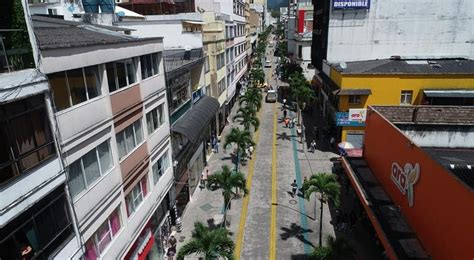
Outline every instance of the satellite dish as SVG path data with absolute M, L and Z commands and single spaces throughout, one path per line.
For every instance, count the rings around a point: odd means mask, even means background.
M 347 63 L 345 62 L 340 62 L 339 65 L 342 69 L 347 69 Z

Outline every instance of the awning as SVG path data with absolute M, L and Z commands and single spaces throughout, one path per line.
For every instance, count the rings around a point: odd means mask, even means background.
M 371 89 L 341 89 L 334 91 L 333 94 L 341 96 L 350 95 L 370 95 L 372 94 Z
M 424 94 L 428 97 L 432 97 L 461 98 L 474 98 L 474 90 L 456 90 L 450 89 L 452 90 L 423 90 Z
M 183 23 L 195 24 L 202 25 L 206 23 L 202 21 L 192 21 L 186 20 L 182 22 L 185 22 Z
M 207 96 L 203 96 L 192 108 L 171 127 L 171 131 L 178 133 L 183 135 L 191 141 L 189 142 L 196 142 L 199 138 L 203 129 L 209 124 L 209 122 L 217 112 L 220 106 L 219 102 L 214 98 Z
M 11 102 L 20 99 L 24 99 L 30 96 L 37 95 L 41 93 L 49 91 L 49 85 L 46 76 L 35 69 L 24 69 L 26 70 L 17 71 L 9 73 L 3 73 L 0 77 L 0 81 L 3 83 L 0 87 L 0 104 L 2 103 Z

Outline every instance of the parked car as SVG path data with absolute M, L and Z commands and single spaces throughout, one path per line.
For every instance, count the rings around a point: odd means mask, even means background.
M 271 67 L 271 61 L 267 60 L 265 63 L 265 67 Z
M 267 94 L 265 99 L 267 103 L 275 103 L 277 100 L 277 94 L 276 90 L 268 90 Z

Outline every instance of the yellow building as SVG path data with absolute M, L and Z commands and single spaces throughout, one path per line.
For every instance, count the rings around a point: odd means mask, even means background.
M 365 110 L 369 105 L 418 105 L 422 104 L 429 105 L 474 105 L 474 61 L 462 59 L 412 60 L 403 60 L 395 58 L 391 59 L 351 62 L 334 64 L 324 64 L 323 71 L 318 74 L 315 81 L 318 91 L 318 102 L 328 123 L 336 127 L 336 140 L 352 142 L 357 147 L 362 145 L 364 128 Z
M 227 96 L 226 82 L 225 77 L 226 77 L 225 54 L 225 21 L 220 19 L 215 12 L 206 12 L 202 14 L 204 23 L 203 28 L 203 47 L 205 51 L 205 80 L 208 91 L 208 95 L 218 99 L 220 106 L 219 112 L 216 116 L 216 128 L 214 134 L 219 135 L 225 124 L 225 104 Z

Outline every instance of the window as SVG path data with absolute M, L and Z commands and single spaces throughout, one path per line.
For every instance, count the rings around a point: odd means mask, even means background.
M 74 162 L 70 164 L 68 169 L 69 177 L 69 188 L 70 188 L 72 197 L 75 197 L 83 191 L 88 189 L 98 178 L 108 172 L 112 168 L 113 164 L 112 153 L 111 155 L 109 140 L 107 140 Z
M 112 62 L 106 64 L 107 75 L 109 87 L 109 91 L 112 92 L 124 87 L 131 85 L 137 81 L 136 76 L 136 59 L 132 58 L 128 59 Z
M 225 64 L 225 53 L 222 53 L 216 56 L 217 68 L 218 69 L 222 68 Z
M 70 218 L 65 196 L 63 191 L 57 189 L 39 201 L 24 213 L 14 219 L 1 229 L 0 252 L 0 259 L 47 259 L 66 240 L 73 234 Z M 29 252 L 24 252 L 25 248 L 29 248 Z
M 149 54 L 141 56 L 140 58 L 140 62 L 142 79 L 144 79 L 150 77 L 154 75 L 159 74 L 159 70 L 161 59 L 161 54 L 159 53 L 152 53 L 154 54 Z
M 147 193 L 147 175 L 145 175 L 135 186 L 126 197 L 127 209 L 128 216 L 129 216 L 137 210 Z
M 121 227 L 120 213 L 120 209 L 118 207 L 98 229 L 85 244 L 86 250 L 84 257 L 87 260 L 93 260 L 98 259 L 105 250 L 115 236 L 117 234 Z
M 158 160 L 152 167 L 152 169 L 154 184 L 156 184 L 161 176 L 163 175 L 170 166 L 169 160 L 168 157 L 168 151 L 166 151 Z
M 361 102 L 361 97 L 358 95 L 349 95 L 349 104 L 360 104 Z
M 66 71 L 54 73 L 48 75 L 49 82 L 52 89 L 56 108 L 59 111 L 64 109 L 81 103 L 98 96 L 101 95 L 101 82 L 99 69 L 98 65 Z
M 298 58 L 300 58 L 301 60 L 302 56 L 302 52 L 303 46 L 302 45 L 298 45 Z
M 43 95 L 36 95 L 22 100 L 0 105 L 0 134 L 2 137 L 0 144 L 0 185 L 5 182 L 16 177 L 51 157 L 56 154 L 53 136 L 50 127 L 50 122 L 48 118 Z
M 120 160 L 130 153 L 134 148 L 138 146 L 143 140 L 143 134 L 142 129 L 141 118 L 120 132 L 116 134 L 116 139 L 118 148 L 119 158 Z
M 146 114 L 147 126 L 148 134 L 152 133 L 161 126 L 164 122 L 163 108 L 163 104 L 162 104 L 155 108 Z
M 220 80 L 217 85 L 219 91 L 219 95 L 220 94 L 225 90 L 226 86 L 225 82 L 226 84 L 226 82 L 225 78 L 224 78 Z
M 401 97 L 400 104 L 412 104 L 412 101 L 413 91 L 409 90 L 403 90 L 405 91 L 401 91 Z
M 205 71 L 206 73 L 209 72 L 210 68 L 209 61 L 209 56 L 206 56 L 205 61 Z

